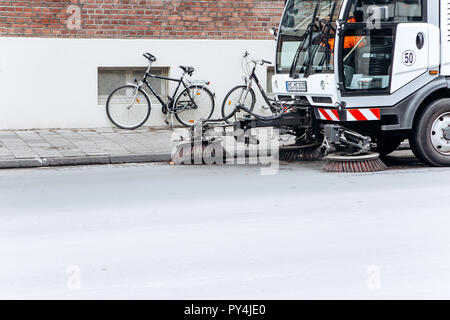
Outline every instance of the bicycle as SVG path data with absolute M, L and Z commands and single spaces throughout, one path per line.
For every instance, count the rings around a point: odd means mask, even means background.
M 256 102 L 256 96 L 252 86 L 254 81 L 255 82 L 265 101 L 268 107 L 263 107 L 264 109 L 269 110 L 275 115 L 285 110 L 280 101 L 268 97 L 259 80 L 255 73 L 258 65 L 264 66 L 266 64 L 273 64 L 269 61 L 265 60 L 257 60 L 251 59 L 249 53 L 246 51 L 242 59 L 242 64 L 243 70 L 246 75 L 244 77 L 245 84 L 239 85 L 231 89 L 225 98 L 222 104 L 222 116 L 227 123 L 231 123 L 233 111 L 235 120 L 243 111 L 235 110 L 237 105 L 238 106 L 244 107 L 250 111 L 253 112 Z M 249 70 L 249 64 L 254 66 Z
M 186 74 L 191 77 L 195 69 L 187 66 L 180 66 L 183 72 L 181 78 L 177 79 L 151 74 L 150 72 L 152 64 L 158 59 L 150 53 L 146 53 L 142 55 L 149 60 L 149 65 L 142 79 L 139 81 L 135 78 L 135 85 L 130 83 L 114 90 L 109 96 L 106 103 L 107 116 L 113 124 L 122 129 L 133 130 L 139 128 L 148 120 L 152 109 L 151 102 L 148 93 L 142 89 L 145 84 L 150 91 L 162 105 L 162 111 L 166 116 L 166 123 L 169 123 L 168 119 L 171 115 L 170 127 L 173 128 L 173 114 L 182 125 L 189 127 L 197 121 L 201 119 L 210 119 L 214 111 L 215 104 L 214 100 L 215 96 L 207 87 L 210 83 L 207 81 L 193 81 L 185 80 Z M 151 78 L 175 82 L 179 83 L 171 98 L 169 95 L 167 104 L 146 79 Z M 184 89 L 179 93 L 178 92 L 183 85 Z

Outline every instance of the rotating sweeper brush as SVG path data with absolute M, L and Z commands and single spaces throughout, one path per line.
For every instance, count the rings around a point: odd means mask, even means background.
M 328 154 L 325 158 L 327 162 L 323 169 L 328 172 L 362 173 L 383 171 L 387 169 L 387 166 L 381 161 L 379 153 L 371 152 L 371 138 L 346 129 L 338 125 L 325 125 L 325 142 L 328 152 L 333 152 Z
M 288 162 L 292 162 L 311 161 L 321 160 L 324 156 L 319 144 L 298 145 L 294 144 L 295 145 L 288 145 L 279 147 L 279 160 Z
M 370 153 L 363 155 L 358 155 L 354 156 L 343 153 L 334 153 L 329 155 L 325 158 L 327 162 L 324 168 L 325 171 L 330 172 L 356 173 L 360 173 L 375 172 L 382 171 L 387 169 L 386 165 L 381 161 L 378 153 Z

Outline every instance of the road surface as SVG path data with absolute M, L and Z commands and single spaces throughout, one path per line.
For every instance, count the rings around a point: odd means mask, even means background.
M 306 299 L 333 298 L 343 299 L 434 298 L 450 298 L 450 169 L 414 168 L 371 174 L 329 174 L 322 172 L 317 164 L 284 164 L 277 175 L 263 176 L 257 166 L 176 167 L 162 164 L 149 165 L 92 167 L 0 171 L 0 298 L 37 298 L 84 299 L 107 298 L 166 299 Z

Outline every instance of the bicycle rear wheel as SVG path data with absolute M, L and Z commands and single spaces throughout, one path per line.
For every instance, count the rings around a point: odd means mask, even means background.
M 143 125 L 149 118 L 151 110 L 151 103 L 144 91 L 136 86 L 132 85 L 126 85 L 114 90 L 110 95 L 106 103 L 106 111 L 108 117 L 113 124 L 122 129 L 133 130 Z
M 222 118 L 228 118 L 232 113 L 235 109 L 236 105 L 240 105 L 247 108 L 252 112 L 256 103 L 256 96 L 253 89 L 250 87 L 248 91 L 246 85 L 241 85 L 232 88 L 225 98 L 222 105 Z M 242 117 L 243 113 L 244 112 L 240 111 L 236 113 L 236 118 Z M 234 122 L 234 117 L 226 120 L 227 123 L 231 123 Z
M 183 125 L 187 127 L 192 126 L 197 121 L 203 119 L 210 119 L 214 111 L 214 105 L 215 105 L 213 93 L 203 86 L 196 86 L 195 85 L 184 89 L 178 97 L 174 104 L 176 119 Z

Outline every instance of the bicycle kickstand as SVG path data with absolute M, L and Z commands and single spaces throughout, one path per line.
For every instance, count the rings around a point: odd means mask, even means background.
M 173 130 L 174 128 L 174 115 L 175 114 L 171 113 L 170 122 L 170 129 Z
M 174 123 L 173 114 L 174 113 L 170 112 L 166 115 L 165 123 L 169 126 L 170 130 L 173 130 L 174 128 Z M 170 120 L 169 118 L 170 116 Z

